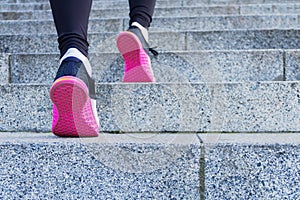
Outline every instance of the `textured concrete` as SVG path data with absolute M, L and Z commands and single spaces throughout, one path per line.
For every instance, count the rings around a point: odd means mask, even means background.
M 101 84 L 97 86 L 97 101 L 101 127 L 100 131 L 109 132 L 203 132 L 269 132 L 300 131 L 299 98 L 300 86 L 298 82 L 252 82 L 250 83 L 234 83 L 212 84 L 206 83 L 140 84 Z M 50 131 L 51 119 L 51 105 L 48 94 L 50 86 L 17 85 L 1 86 L 0 110 L 1 118 L 0 131 Z
M 216 132 L 220 131 L 229 132 L 235 132 L 294 131 L 300 130 L 299 124 L 300 120 L 299 115 L 299 83 L 273 83 L 254 83 L 220 84 L 170 84 L 148 85 L 115 85 L 107 85 L 100 88 L 99 94 L 104 94 L 104 91 L 110 91 L 109 93 L 99 97 L 100 110 L 99 114 L 104 126 L 102 126 L 104 130 L 110 130 L 118 127 L 124 131 L 130 131 L 134 130 L 141 131 L 157 130 L 164 131 L 209 131 Z M 119 110 L 123 110 L 122 115 L 118 115 Z M 117 99 L 123 99 L 121 102 Z
M 213 31 L 249 29 L 259 30 L 264 29 L 292 29 L 299 28 L 298 19 L 298 15 L 287 15 L 265 16 L 214 16 L 192 17 L 184 18 L 179 15 L 178 14 L 177 18 L 156 18 L 151 26 L 153 30 L 168 31 L 175 31 L 173 30 L 182 31 L 196 30 L 203 31 Z
M 299 28 L 298 15 L 278 15 L 274 16 L 213 16 L 191 17 L 186 17 L 180 16 L 169 18 L 156 18 L 151 26 L 152 30 L 169 31 L 188 31 L 193 30 L 208 31 L 246 29 L 253 29 L 257 30 L 266 29 L 290 29 Z M 55 27 L 53 21 L 45 20 L 43 21 L 0 21 L 0 34 L 12 35 L 19 34 L 35 34 L 56 33 Z M 89 32 L 119 32 L 127 28 L 129 23 L 129 18 L 124 19 L 91 19 L 89 22 Z M 125 27 L 122 27 L 124 23 Z
M 275 3 L 296 3 L 299 1 L 297 0 L 241 0 L 221 0 L 223 1 L 217 0 L 204 0 L 200 1 L 196 0 L 187 0 L 189 1 L 183 0 L 158 0 L 157 3 L 160 4 L 166 5 L 171 4 L 179 5 L 183 5 L 187 4 L 188 5 L 192 5 L 197 6 L 195 5 L 216 4 L 252 4 L 257 3 L 255 4 Z M 34 3 L 39 2 L 43 3 L 48 1 L 46 0 L 4 0 L 1 2 L 6 3 Z M 95 0 L 94 3 L 95 4 L 111 5 L 118 4 L 126 3 L 128 2 L 124 0 L 120 0 L 113 2 L 105 0 L 103 1 L 99 0 Z
M 267 51 L 212 51 L 190 52 L 161 53 L 156 58 L 152 58 L 152 64 L 157 83 L 158 82 L 178 82 L 182 83 L 187 82 L 223 82 L 246 81 L 259 81 L 282 80 L 283 74 L 282 55 L 282 51 Z M 94 77 L 100 82 L 119 82 L 122 80 L 124 64 L 122 58 L 117 54 L 102 54 L 91 54 L 91 61 L 94 67 Z M 19 75 L 16 79 L 22 79 Z
M 57 37 L 55 33 L 50 35 L 0 35 L 0 52 L 9 53 L 23 53 L 27 54 L 34 53 L 49 53 L 58 52 Z M 185 50 L 185 33 L 175 32 L 157 32 L 152 34 L 151 35 L 151 46 L 159 46 L 159 49 Z M 118 33 L 99 33 L 97 34 L 90 34 L 88 39 L 90 44 L 89 52 L 118 52 L 116 45 L 116 37 Z
M 204 49 L 260 49 L 297 49 L 300 45 L 300 37 L 299 30 L 262 30 L 258 31 L 247 30 L 243 30 L 239 31 L 226 31 L 204 32 L 187 32 L 187 50 Z
M 9 80 L 9 55 L 5 54 L 0 54 L 0 80 L 1 84 L 8 84 Z
M 182 3 L 183 6 L 196 6 L 208 4 L 217 4 L 221 5 L 228 4 L 262 4 L 279 3 L 299 3 L 299 1 L 297 0 L 220 0 L 204 0 L 200 1 L 196 0 L 183 0 Z
M 47 130 L 49 131 L 51 127 L 49 123 L 52 117 L 51 116 L 52 105 L 50 101 L 49 92 L 50 87 L 40 86 L 0 86 L 0 95 L 1 93 L 0 102 L 0 130 L 4 131 L 5 130 L 9 129 L 12 131 L 19 129 L 20 130 L 28 130 L 30 129 L 34 131 L 39 130 Z
M 4 10 L 8 11 L 9 10 L 50 10 L 50 6 L 49 1 L 45 0 L 47 1 L 41 1 L 40 3 L 36 3 L 40 1 L 33 1 L 28 3 L 9 1 L 1 1 L 0 10 Z M 126 1 L 93 1 L 93 9 L 98 9 L 117 8 L 117 9 L 124 8 L 128 8 L 128 2 Z M 178 7 L 182 6 L 182 2 L 173 0 L 171 1 L 157 1 L 156 3 L 156 7 Z
M 0 133 L 0 199 L 205 199 L 300 199 L 300 158 L 300 147 L 299 82 L 273 82 L 273 80 L 299 80 L 299 51 L 286 49 L 299 49 L 299 0 L 157 0 L 157 17 L 164 17 L 157 20 L 150 31 L 164 31 L 151 33 L 151 45 L 169 53 L 161 53 L 157 59 L 153 59 L 153 67 L 159 81 L 172 83 L 138 84 L 103 83 L 97 85 L 97 104 L 101 126 L 99 138 L 58 138 L 50 133 Z M 49 99 L 49 90 L 58 62 L 56 35 L 31 35 L 45 28 L 54 34 L 54 26 L 45 22 L 19 22 L 19 28 L 7 19 L 38 19 L 42 12 L 17 13 L 1 12 L 0 19 L 7 20 L 1 22 L 0 51 L 13 54 L 0 54 L 0 131 L 50 131 L 52 106 Z M 122 19 L 111 19 L 112 17 L 126 18 L 127 0 L 114 1 L 104 0 L 94 0 L 92 19 L 107 16 L 108 27 L 102 27 L 100 20 L 91 20 L 91 31 L 114 31 L 110 34 L 91 34 L 89 38 L 91 45 L 91 60 L 97 80 L 104 82 L 120 82 L 123 63 L 115 48 L 115 36 L 128 23 Z M 1 0 L 0 10 L 47 10 L 47 16 L 51 16 L 48 0 Z M 16 83 L 33 82 L 38 85 L 7 84 L 7 80 Z M 108 11 L 103 14 L 98 10 L 113 7 L 120 10 Z M 261 134 L 235 134 L 231 132 L 261 132 Z M 102 132 L 130 132 L 131 134 L 106 134 Z M 231 31 L 203 31 L 229 29 Z M 177 15 L 190 18 L 172 18 Z M 9 36 L 9 34 L 24 34 L 28 35 Z M 184 5 L 200 7 L 183 8 Z M 269 30 L 250 30 L 246 29 L 273 29 Z M 230 132 L 230 134 L 217 134 L 220 132 Z M 195 132 L 210 132 L 196 135 Z M 165 132 L 173 132 L 173 134 L 161 134 Z M 114 15 L 117 11 L 123 15 Z M 29 2 L 46 2 L 42 4 Z M 279 132 L 272 134 L 265 132 Z
M 143 135 L 143 142 L 136 143 L 134 137 L 140 136 L 120 136 L 126 139 L 118 143 L 114 141 L 120 138 L 102 135 L 98 138 L 88 139 L 61 139 L 49 134 L 12 133 L 8 134 L 3 133 L 0 145 L 0 195 L 2 199 L 9 197 L 13 199 L 200 199 L 199 180 L 199 173 L 200 147 L 199 140 L 193 135 L 185 135 L 186 143 L 171 142 L 177 135 L 165 136 L 158 135 L 149 137 L 158 139 L 153 143 L 154 139 L 147 140 L 147 135 Z
M 103 1 L 99 0 L 101 1 L 94 1 L 93 4 L 93 8 L 97 9 L 102 8 L 124 8 L 128 7 L 128 1 L 124 0 L 118 1 Z M 178 7 L 182 6 L 182 0 L 159 0 L 156 2 L 156 6 L 159 7 Z
M 203 146 L 202 150 L 205 157 L 202 162 L 205 167 L 205 193 L 206 199 L 284 199 L 299 199 L 300 195 L 300 176 L 299 172 L 300 166 L 300 134 L 241 134 L 229 134 L 231 135 L 218 134 L 214 135 L 209 135 L 199 136 L 203 142 Z
M 152 32 L 150 36 L 150 46 L 158 46 L 158 50 L 169 51 L 190 50 L 188 51 L 211 50 L 222 50 L 265 49 L 295 49 L 299 47 L 300 43 L 300 30 L 238 30 L 234 31 L 213 31 L 203 32 L 199 31 L 187 32 Z M 57 38 L 54 34 L 52 35 L 0 35 L 0 52 L 7 53 L 24 53 L 28 54 L 33 53 L 49 53 L 58 52 L 57 43 Z M 90 52 L 118 52 L 115 42 L 116 37 L 118 33 L 101 33 L 97 34 L 89 34 Z
M 98 8 L 96 9 L 103 8 L 112 8 L 110 7 L 119 8 L 127 8 L 128 6 L 128 1 L 123 0 L 119 0 L 117 1 L 93 1 L 93 8 Z M 174 6 L 178 7 L 183 5 L 182 4 L 181 0 L 160 0 L 156 2 L 157 7 Z M 36 0 L 32 0 L 34 1 L 27 1 L 29 2 L 21 1 L 2 1 L 0 2 L 7 3 L 19 4 L 21 3 L 30 4 L 34 4 L 39 3 L 43 5 L 49 5 L 49 2 L 46 0 L 42 1 Z
M 0 4 L 0 10 L 3 11 L 13 11 L 11 10 L 18 11 L 24 11 L 41 10 L 49 10 L 51 9 L 50 4 L 46 3 L 37 3 L 31 4 L 33 3 L 28 4 L 12 3 L 4 3 L 4 2 Z
M 300 14 L 300 4 L 251 4 L 249 5 L 204 5 L 196 7 L 162 7 L 156 6 L 154 14 L 154 18 L 159 17 L 176 17 L 180 16 L 185 17 L 197 17 L 202 15 L 206 16 L 215 15 L 249 15 L 274 14 L 272 15 L 281 14 Z M 1 4 L 0 7 L 5 12 L 0 12 L 0 20 L 28 20 L 32 19 L 41 20 L 47 20 L 52 19 L 52 13 L 48 4 L 43 5 L 41 4 Z M 116 8 L 96 9 L 93 5 L 90 17 L 90 19 L 94 19 L 109 18 L 113 17 L 128 18 L 128 8 Z
M 5 53 L 27 53 L 25 54 L 44 52 L 58 52 L 57 36 L 55 35 L 18 35 L 8 36 L 0 35 L 0 52 Z
M 260 81 L 283 80 L 284 71 L 283 70 L 283 52 L 275 50 L 258 50 L 254 51 L 213 51 L 191 52 L 162 53 L 156 58 L 152 58 L 152 65 L 157 82 L 223 82 L 246 81 Z M 33 54 L 21 55 L 11 55 L 11 75 L 10 79 L 12 83 L 52 83 L 54 77 L 58 67 L 58 61 L 59 55 L 55 54 Z M 119 54 L 91 54 L 90 56 L 91 65 L 93 66 L 93 74 L 97 82 L 122 82 L 124 61 Z
M 0 133 L 0 178 L 1 198 L 34 199 L 48 198 L 63 199 L 69 198 L 84 199 L 197 199 L 244 199 L 298 199 L 300 194 L 299 179 L 300 133 L 262 134 L 163 134 L 110 134 L 102 133 L 96 138 L 59 138 L 49 133 L 8 133 Z
M 37 21 L 4 21 L 0 21 L 0 26 L 2 27 L 0 30 L 0 34 L 12 35 L 16 35 L 23 34 L 21 35 L 34 34 L 50 34 L 48 33 L 56 34 L 55 24 L 54 24 L 53 20 L 49 20 Z M 119 32 L 123 30 L 123 19 L 98 19 L 96 20 L 90 20 L 89 25 L 89 32 Z
M 286 65 L 285 68 L 286 80 L 291 81 L 300 80 L 300 51 L 298 50 L 292 50 L 287 52 L 285 56 L 286 63 L 284 64 Z
M 280 3 L 278 4 L 256 4 L 250 5 L 240 6 L 240 14 L 244 15 L 249 14 L 262 14 L 260 13 L 267 14 L 288 14 L 286 13 L 293 14 L 299 14 L 300 12 L 300 5 L 298 0 L 295 4 Z
M 25 54 L 21 55 L 12 55 L 11 58 L 11 79 L 12 83 L 31 83 L 29 82 L 36 83 L 52 83 L 55 77 L 56 72 L 59 66 L 59 54 L 47 54 L 39 55 L 31 54 L 33 55 L 28 54 L 24 55 Z M 32 73 L 33 70 L 36 73 Z
M 180 16 L 185 17 L 189 16 L 190 17 L 194 16 L 195 17 L 202 15 L 239 15 L 239 6 L 206 6 L 204 7 L 178 7 L 166 8 L 156 7 L 155 9 L 154 18 L 159 17 L 175 17 Z M 17 9 L 10 11 L 0 12 L 0 20 L 32 20 L 36 19 L 41 20 L 47 20 L 52 19 L 52 13 L 50 10 L 42 11 L 38 10 L 32 11 L 18 11 Z M 128 8 L 124 8 L 116 9 L 112 8 L 108 9 L 94 9 L 93 6 L 90 15 L 90 19 L 112 18 L 112 16 L 115 18 L 128 18 Z
M 46 19 L 51 19 L 51 11 L 39 12 L 36 13 L 32 11 L 21 11 L 23 12 L 15 11 L 1 11 L 0 14 L 0 20 L 29 20 Z
M 243 145 L 270 145 L 274 144 L 281 145 L 299 145 L 300 143 L 300 133 L 298 132 L 282 133 L 233 133 L 235 134 L 227 133 L 220 133 L 216 132 L 218 133 L 208 134 L 206 133 L 202 134 L 198 134 L 198 136 L 202 144 L 209 145 L 209 146 L 214 145 L 226 145 L 230 144 Z M 209 150 L 208 152 L 205 153 L 209 153 Z

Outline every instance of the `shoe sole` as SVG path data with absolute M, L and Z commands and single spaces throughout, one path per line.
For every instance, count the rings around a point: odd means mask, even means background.
M 135 34 L 128 31 L 124 31 L 117 36 L 117 46 L 119 50 L 122 55 L 125 62 L 125 68 L 124 73 L 123 82 L 153 82 L 155 81 L 151 67 L 151 63 L 150 59 L 148 55 L 143 48 L 141 43 L 138 38 Z
M 50 90 L 50 97 L 53 103 L 53 113 L 52 132 L 56 135 L 62 137 L 94 137 L 98 136 L 98 127 L 93 111 L 90 98 L 88 94 L 88 89 L 84 82 L 77 78 L 67 76 L 57 79 L 53 85 Z

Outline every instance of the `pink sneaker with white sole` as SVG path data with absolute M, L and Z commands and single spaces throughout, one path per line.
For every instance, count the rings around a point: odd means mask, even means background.
M 124 59 L 125 64 L 123 82 L 155 82 L 153 72 L 151 66 L 151 61 L 149 55 L 150 50 L 155 56 L 158 54 L 155 50 L 151 49 L 138 28 L 132 25 L 128 30 L 120 33 L 117 37 L 117 46 Z

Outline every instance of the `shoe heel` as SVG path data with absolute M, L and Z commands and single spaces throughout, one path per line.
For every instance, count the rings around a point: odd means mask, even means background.
M 143 48 L 137 36 L 130 32 L 127 31 L 120 33 L 117 38 L 117 46 L 124 59 L 125 65 L 124 73 L 123 82 L 154 82 L 153 72 L 152 72 L 150 59 L 148 55 Z
M 50 90 L 50 97 L 53 103 L 53 115 L 52 132 L 56 135 L 62 137 L 93 137 L 98 136 L 98 126 L 96 122 L 94 117 L 90 99 L 88 95 L 88 90 L 84 83 L 80 79 L 73 77 L 64 77 L 57 80 L 53 85 Z

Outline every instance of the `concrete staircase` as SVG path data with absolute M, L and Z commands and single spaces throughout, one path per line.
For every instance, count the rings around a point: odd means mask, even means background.
M 58 52 L 56 34 L 48 0 L 0 0 L 0 191 L 0 199 L 300 199 L 300 133 L 300 85 L 298 81 L 300 77 L 300 23 L 299 19 L 300 1 L 292 0 L 158 0 L 150 36 L 151 46 L 158 46 L 159 57 L 152 59 L 153 69 L 157 80 L 156 84 L 121 84 L 123 62 L 115 46 L 115 36 L 128 26 L 128 6 L 126 0 L 108 1 L 94 0 L 89 29 L 90 55 L 94 76 L 97 81 L 97 106 L 101 123 L 100 138 L 80 139 L 57 138 L 50 133 L 52 106 L 49 99 L 49 90 L 58 65 Z

